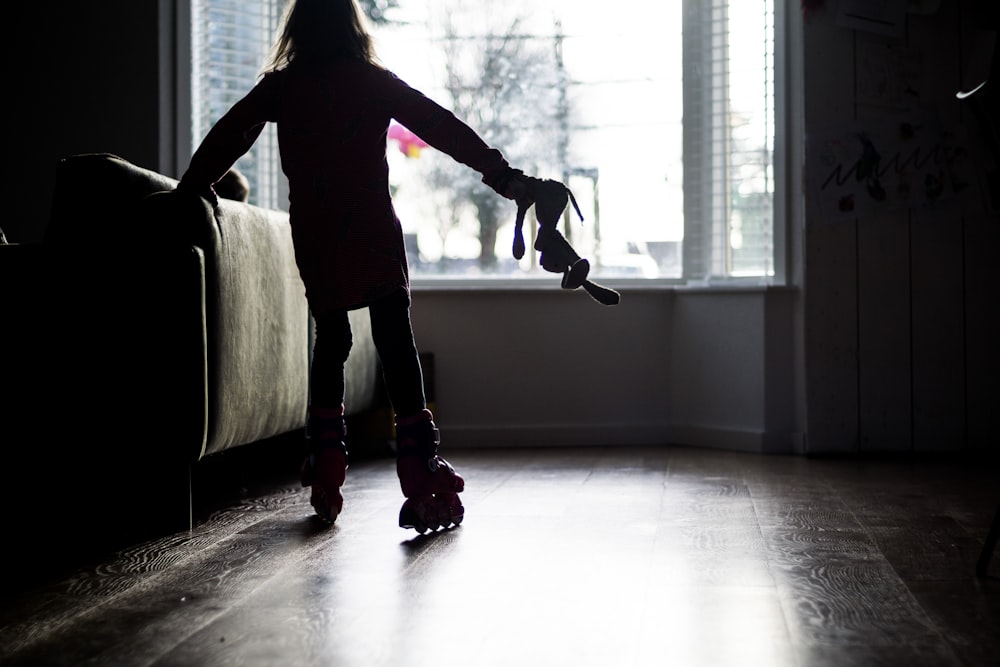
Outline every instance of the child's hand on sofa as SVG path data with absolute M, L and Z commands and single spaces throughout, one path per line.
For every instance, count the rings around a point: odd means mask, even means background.
M 219 204 L 219 200 L 217 195 L 211 185 L 206 188 L 196 188 L 186 183 L 182 180 L 177 186 L 178 191 L 189 193 L 202 198 L 209 202 L 213 209 L 218 208 Z

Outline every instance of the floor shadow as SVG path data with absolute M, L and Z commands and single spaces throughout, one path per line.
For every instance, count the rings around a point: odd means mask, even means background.
M 399 544 L 407 554 L 411 556 L 419 555 L 433 544 L 441 540 L 454 533 L 460 529 L 460 525 L 454 525 L 449 527 L 417 535 L 409 540 L 405 540 Z

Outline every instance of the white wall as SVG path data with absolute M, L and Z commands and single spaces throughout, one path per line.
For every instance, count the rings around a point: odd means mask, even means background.
M 680 290 L 676 295 L 671 316 L 671 418 L 670 441 L 674 443 L 772 453 L 788 453 L 802 449 L 803 407 L 799 403 L 795 369 L 799 363 L 793 320 L 798 290 L 777 288 L 757 289 Z
M 437 418 L 447 443 L 459 446 L 498 446 L 653 444 L 671 443 L 770 452 L 795 450 L 798 433 L 791 318 L 792 291 L 756 289 L 722 291 L 624 288 L 620 306 L 602 307 L 581 291 L 567 292 L 554 286 L 482 291 L 419 288 L 414 291 L 412 316 L 419 349 L 433 353 Z

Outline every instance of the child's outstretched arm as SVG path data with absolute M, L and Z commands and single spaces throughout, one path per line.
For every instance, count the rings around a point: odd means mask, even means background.
M 506 199 L 516 199 L 516 194 L 508 190 L 515 176 L 524 173 L 512 168 L 500 150 L 487 144 L 475 130 L 447 109 L 410 86 L 387 70 L 381 82 L 384 98 L 391 101 L 390 115 L 431 146 L 481 174 L 483 182 Z
M 265 77 L 243 98 L 231 107 L 212 127 L 192 156 L 188 168 L 181 178 L 178 188 L 198 194 L 208 199 L 214 205 L 218 205 L 213 187 L 252 146 L 260 135 L 267 121 L 273 118 L 274 97 L 273 84 L 269 77 Z

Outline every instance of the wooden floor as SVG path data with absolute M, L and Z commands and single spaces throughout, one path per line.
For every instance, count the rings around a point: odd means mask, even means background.
M 312 517 L 306 492 L 289 480 L 281 488 L 216 511 L 190 531 L 135 546 L 97 565 L 4 597 L 0 624 L 0 665 L 201 666 L 329 665 L 346 666 L 554 665 L 801 666 L 997 666 L 1000 659 L 1000 555 L 994 560 L 990 579 L 975 578 L 975 563 L 1000 496 L 996 466 L 973 462 L 805 459 L 676 448 L 589 448 L 445 452 L 467 479 L 465 522 L 456 529 L 420 537 L 395 525 L 400 498 L 392 460 L 376 458 L 352 465 L 345 491 L 347 506 L 334 528 L 325 527 Z

